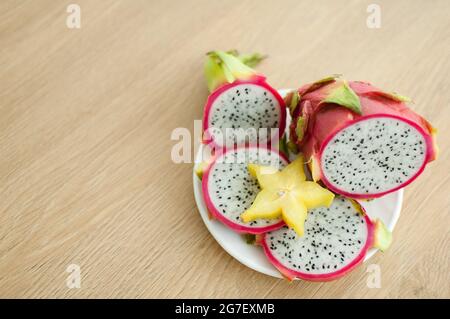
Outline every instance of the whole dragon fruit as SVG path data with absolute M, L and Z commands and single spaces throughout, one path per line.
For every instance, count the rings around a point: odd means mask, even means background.
M 204 143 L 210 145 L 214 150 L 232 146 L 241 146 L 246 144 L 277 145 L 285 130 L 286 112 L 285 104 L 278 92 L 267 83 L 264 76 L 256 73 L 248 64 L 254 65 L 260 58 L 252 59 L 248 56 L 240 59 L 233 54 L 221 51 L 214 51 L 209 53 L 205 66 L 205 73 L 211 93 L 206 102 L 203 119 Z
M 402 188 L 415 179 L 423 170 L 426 164 L 436 158 L 437 148 L 435 141 L 435 129 L 423 118 L 406 106 L 407 98 L 396 94 L 386 93 L 366 82 L 355 81 L 349 82 L 331 77 L 304 86 L 286 97 L 293 120 L 290 127 L 291 146 L 293 142 L 305 155 L 315 181 L 321 180 L 331 191 L 353 198 L 375 198 Z

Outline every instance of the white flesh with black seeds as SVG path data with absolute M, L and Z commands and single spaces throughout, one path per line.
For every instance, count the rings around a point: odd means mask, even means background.
M 289 269 L 306 274 L 325 274 L 335 272 L 343 268 L 353 261 L 360 254 L 366 243 L 368 235 L 367 223 L 362 214 L 356 209 L 351 201 L 342 197 L 336 197 L 330 207 L 317 208 L 309 211 L 305 226 L 304 236 L 298 237 L 294 230 L 284 227 L 266 234 L 266 243 L 272 254 L 282 265 Z
M 228 219 L 237 224 L 245 226 L 261 227 L 275 224 L 280 222 L 281 218 L 273 219 L 258 219 L 249 223 L 244 223 L 240 217 L 243 212 L 250 207 L 260 190 L 257 180 L 249 174 L 248 167 L 248 163 L 254 163 L 262 165 L 273 166 L 281 169 L 288 164 L 281 159 L 279 154 L 264 148 L 259 149 L 255 148 L 246 149 L 242 148 L 237 151 L 229 151 L 220 159 L 220 163 L 214 164 L 209 174 L 208 186 L 210 197 L 216 208 Z
M 209 122 L 211 128 L 215 128 L 220 130 L 223 138 L 226 139 L 225 145 L 241 145 L 246 142 L 255 143 L 258 139 L 258 129 L 267 127 L 267 131 L 261 130 L 261 140 L 265 141 L 272 135 L 277 134 L 281 115 L 279 102 L 271 92 L 261 86 L 250 84 L 241 84 L 230 88 L 217 97 L 212 105 Z M 218 139 L 220 145 L 222 145 L 221 139 Z M 212 130 L 212 134 L 217 137 Z M 269 129 L 277 128 L 273 130 Z
M 420 169 L 424 163 L 426 155 L 426 144 L 423 135 L 414 127 L 403 121 L 387 117 L 380 117 L 360 121 L 343 129 L 334 136 L 329 142 L 322 153 L 321 162 L 323 173 L 326 179 L 339 190 L 352 194 L 369 194 L 385 192 L 401 185 L 413 177 Z

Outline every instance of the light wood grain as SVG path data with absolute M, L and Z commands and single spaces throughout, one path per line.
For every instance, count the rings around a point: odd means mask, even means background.
M 427 297 L 450 298 L 449 205 L 450 139 L 447 132 L 450 119 L 450 45 L 449 0 L 379 1 L 382 11 L 381 29 L 366 28 L 366 7 L 373 1 L 199 1 L 104 1 L 2 0 L 0 7 L 0 297 L 278 297 L 282 298 L 359 297 Z M 193 119 L 200 119 L 207 92 L 202 72 L 203 54 L 209 50 L 237 48 L 244 52 L 259 51 L 271 56 L 259 68 L 276 88 L 294 87 L 332 73 L 341 73 L 350 79 L 362 79 L 415 98 L 414 108 L 439 128 L 440 159 L 429 166 L 422 176 L 407 189 L 402 214 L 394 234 L 395 240 L 390 250 L 373 258 L 370 262 L 379 264 L 382 271 L 382 289 L 368 289 L 365 264 L 343 279 L 329 283 L 287 282 L 265 276 L 243 266 L 222 250 L 203 225 L 193 199 L 191 164 L 173 164 L 170 157 L 172 130 L 177 127 L 193 128 Z M 82 8 L 81 29 L 67 29 L 66 24 L 66 5 L 77 2 Z M 65 268 L 71 263 L 80 264 L 82 276 L 81 289 L 67 289 Z

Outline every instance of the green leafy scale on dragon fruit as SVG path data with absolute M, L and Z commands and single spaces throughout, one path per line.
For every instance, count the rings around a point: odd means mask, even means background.
M 434 138 L 435 129 L 424 119 L 406 106 L 404 97 L 386 93 L 365 82 L 348 82 L 334 79 L 323 83 L 306 85 L 299 89 L 300 103 L 292 112 L 293 120 L 290 129 L 290 137 L 305 154 L 315 180 L 322 180 L 325 185 L 334 192 L 353 198 L 375 198 L 402 188 L 411 182 L 423 171 L 426 164 L 436 158 L 437 148 Z M 345 101 L 337 99 L 333 104 L 328 97 L 345 85 L 350 92 L 354 92 L 354 97 L 350 106 Z M 295 123 L 306 123 L 308 127 L 300 128 Z M 304 137 L 299 139 L 297 132 L 301 132 Z

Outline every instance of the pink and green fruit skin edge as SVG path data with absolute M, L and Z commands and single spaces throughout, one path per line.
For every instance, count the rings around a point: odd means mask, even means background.
M 284 135 L 286 124 L 286 109 L 284 101 L 277 91 L 272 88 L 261 76 L 255 76 L 248 80 L 237 80 L 232 83 L 226 84 L 221 86 L 208 97 L 204 110 L 203 123 L 203 129 L 204 133 L 203 143 L 207 144 L 214 149 L 220 149 L 226 146 L 231 147 L 236 145 L 224 145 L 223 140 L 215 139 L 213 134 L 210 133 L 215 127 L 221 129 L 230 128 L 232 127 L 224 127 L 218 123 L 213 123 L 213 117 L 217 112 L 221 111 L 215 103 L 218 99 L 226 95 L 236 98 L 236 103 L 243 99 L 237 96 L 232 96 L 234 90 L 243 87 L 253 87 L 268 95 L 276 102 L 275 111 L 277 114 L 277 125 L 266 127 L 269 129 L 276 129 L 277 133 L 270 137 L 270 141 L 259 141 L 260 145 L 262 143 L 277 145 L 279 139 Z M 246 123 L 236 119 L 241 117 L 241 120 L 247 120 L 241 116 L 245 109 L 238 105 L 231 110 L 230 109 L 228 114 L 233 113 L 236 120 L 232 123 L 237 128 L 245 127 Z M 255 111 L 261 108 L 261 116 L 258 120 L 262 121 L 267 112 L 263 113 L 267 109 L 263 109 L 264 105 L 258 102 L 256 106 Z M 258 140 L 252 140 L 249 144 L 256 144 Z M 259 97 L 255 96 L 255 105 Z M 265 127 L 255 127 L 257 129 Z
M 210 174 L 220 160 L 229 153 L 246 152 L 251 152 L 252 150 L 256 150 L 264 152 L 269 152 L 279 158 L 280 161 L 286 166 L 289 162 L 289 161 L 284 154 L 280 153 L 278 150 L 257 146 L 243 146 L 235 149 L 228 149 L 223 152 L 215 154 L 209 166 L 207 167 L 202 179 L 202 191 L 206 205 L 211 216 L 224 224 L 233 230 L 240 233 L 259 234 L 280 228 L 286 224 L 281 220 L 266 227 L 252 227 L 227 218 L 217 205 L 215 195 L 210 192 L 210 187 L 213 178 Z M 240 167 L 248 176 L 248 178 L 252 178 L 247 171 L 247 164 L 243 163 Z M 244 212 L 244 207 L 240 213 Z
M 305 241 L 299 242 L 291 236 L 284 236 L 281 241 L 277 240 L 275 244 L 269 244 L 269 239 L 273 234 L 281 231 L 268 232 L 260 236 L 258 240 L 258 244 L 262 245 L 264 251 L 268 259 L 283 276 L 290 281 L 296 279 L 300 279 L 310 281 L 329 281 L 337 279 L 345 275 L 363 262 L 369 250 L 374 245 L 375 233 L 375 225 L 360 205 L 355 202 L 359 207 L 360 211 L 353 210 L 351 214 L 357 213 L 364 222 L 364 227 L 366 230 L 364 245 L 359 250 L 358 254 L 353 257 L 347 264 L 334 270 L 322 270 L 322 273 L 310 273 L 307 271 L 301 271 L 292 267 L 288 267 L 280 261 L 280 256 L 276 257 L 274 252 L 277 247 L 270 248 L 271 245 L 278 246 L 278 249 L 283 248 L 283 245 L 296 245 L 297 249 L 301 245 L 306 245 L 306 249 L 313 251 L 320 251 L 319 255 L 315 256 L 326 259 L 325 261 L 318 259 L 310 259 L 318 262 L 317 266 L 320 270 L 320 263 L 334 263 L 339 260 L 334 257 L 326 261 L 327 253 L 337 254 L 337 258 L 340 258 L 341 249 L 346 249 L 344 242 L 341 247 L 334 247 L 334 250 L 327 250 L 322 245 L 326 243 L 314 242 L 310 247 Z M 336 230 L 331 226 L 329 231 L 338 232 L 336 236 L 332 238 L 332 241 L 337 238 L 345 238 L 344 234 L 349 234 L 342 230 L 342 234 L 339 235 L 340 229 Z M 341 197 L 335 201 L 346 201 L 345 206 L 350 201 Z M 355 241 L 360 239 L 351 235 L 350 239 Z M 339 214 L 338 210 L 329 213 L 330 215 Z M 315 209 L 320 212 L 321 209 Z M 297 258 L 294 254 L 293 258 Z M 317 225 L 312 226 L 317 228 Z M 307 257 L 301 256 L 305 259 Z
M 393 118 L 407 123 L 414 128 L 423 135 L 425 141 L 427 146 L 426 149 L 426 155 L 423 162 L 417 172 L 404 183 L 397 186 L 386 191 L 369 195 L 371 198 L 377 198 L 405 187 L 415 180 L 424 170 L 428 162 L 432 161 L 434 156 L 433 147 L 433 143 L 432 139 L 430 135 L 426 134 L 424 130 L 414 122 L 408 120 L 394 115 L 387 114 L 383 115 L 372 115 L 361 118 L 352 122 L 347 126 L 353 125 L 361 121 L 364 121 L 371 118 Z M 342 190 L 336 187 L 329 181 L 325 175 L 322 175 L 321 178 L 322 182 L 331 190 L 336 193 L 349 197 L 357 199 L 364 199 L 368 197 L 367 194 L 350 193 Z M 328 144 L 341 130 L 345 129 L 345 127 L 338 131 L 333 134 L 329 135 L 322 145 L 321 149 L 319 153 L 319 161 L 321 165 L 321 171 L 323 171 L 323 164 L 322 155 L 324 150 Z
M 330 80 L 324 83 L 306 85 L 297 90 L 301 100 L 296 107 L 291 110 L 293 120 L 290 127 L 290 138 L 304 154 L 310 164 L 312 174 L 315 180 L 322 180 L 327 187 L 335 192 L 349 197 L 362 199 L 376 198 L 405 187 L 422 173 L 425 165 L 436 158 L 438 151 L 435 139 L 435 129 L 422 117 L 414 112 L 406 105 L 403 97 L 386 93 L 365 82 L 353 81 Z M 385 180 L 378 180 L 380 190 L 373 189 L 362 191 L 364 187 L 369 188 L 367 182 L 353 191 L 341 187 L 327 176 L 324 166 L 325 160 L 323 154 L 331 146 L 330 141 L 339 139 L 340 135 L 344 136 L 346 132 L 350 131 L 357 126 L 362 126 L 366 144 L 356 146 L 353 153 L 347 151 L 344 155 L 357 160 L 357 156 L 363 153 L 369 163 L 365 163 L 354 167 L 366 170 L 363 175 L 349 176 L 344 169 L 334 169 L 335 174 L 341 174 L 341 178 L 353 179 L 361 182 L 363 177 L 367 176 L 367 181 L 372 183 L 381 176 L 386 176 Z M 393 164 L 387 160 L 389 153 L 395 154 L 394 150 L 378 145 L 381 151 L 386 151 L 386 160 L 364 153 L 365 149 L 371 147 L 370 139 L 375 138 L 385 137 L 383 131 L 368 131 L 363 129 L 374 119 L 389 125 L 382 127 L 390 129 L 392 134 L 396 134 L 392 125 L 399 125 L 405 128 L 402 132 L 397 132 L 403 138 L 393 142 L 409 143 L 408 136 L 402 136 L 406 132 L 412 132 L 416 137 L 416 142 L 425 143 L 419 154 L 402 154 L 406 166 L 415 166 L 411 169 L 403 170 L 400 164 L 396 163 L 394 168 L 406 173 L 405 177 L 397 178 L 392 177 L 392 171 L 382 174 L 377 170 L 370 169 L 377 168 L 374 162 L 386 166 Z M 404 148 L 413 152 L 417 151 L 415 145 L 408 145 Z M 415 163 L 416 156 L 424 155 L 421 163 Z M 338 149 L 338 162 L 333 165 L 342 165 L 343 156 L 339 157 Z M 350 144 L 351 140 L 346 137 L 342 139 Z M 386 146 L 391 140 L 386 139 Z M 342 141 L 340 146 L 345 147 Z

